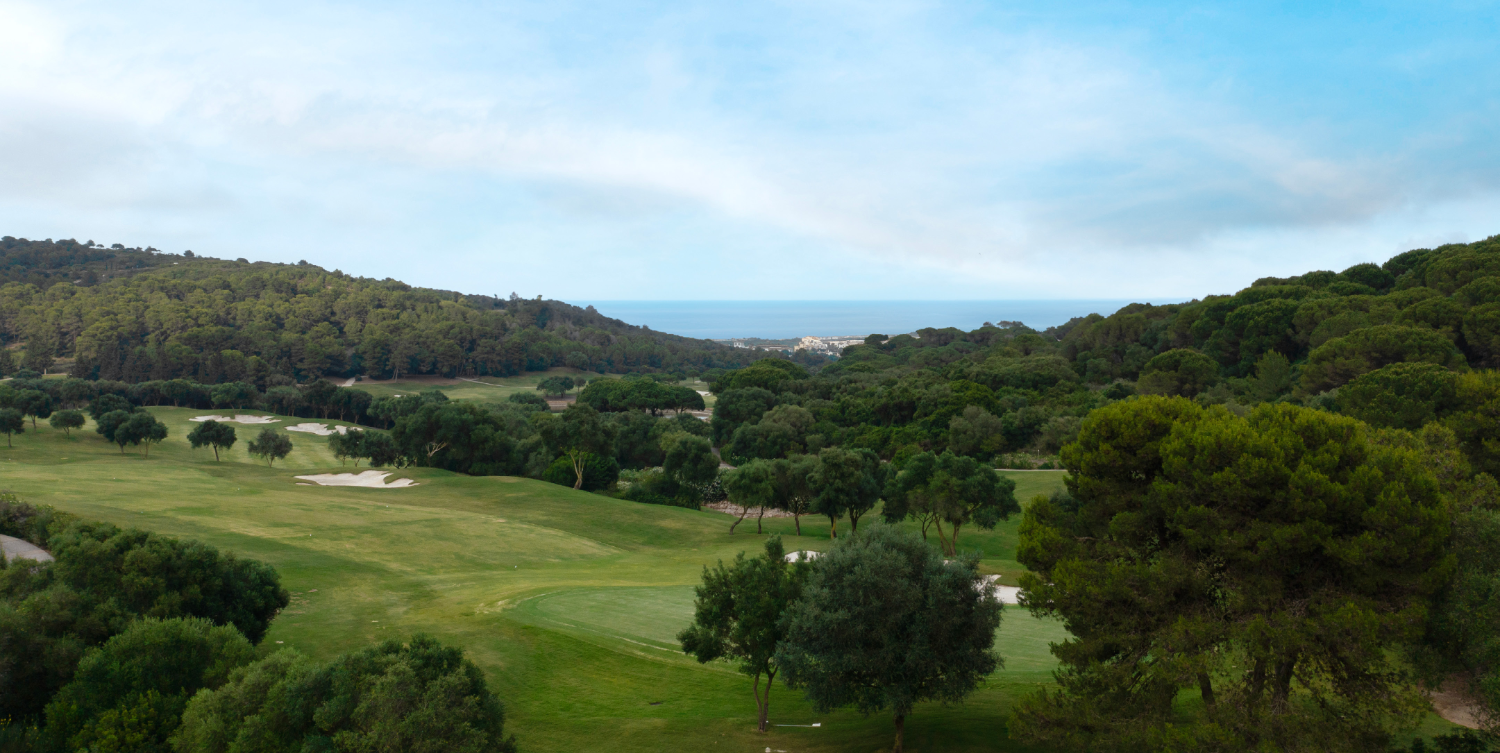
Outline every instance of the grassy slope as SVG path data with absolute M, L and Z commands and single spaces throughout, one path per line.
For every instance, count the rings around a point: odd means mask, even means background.
M 751 520 L 730 537 L 726 515 L 626 503 L 526 479 L 475 478 L 419 468 L 394 474 L 419 480 L 420 486 L 391 490 L 298 486 L 295 474 L 340 470 L 321 437 L 293 433 L 293 454 L 272 468 L 249 458 L 242 445 L 262 427 L 236 426 L 242 441 L 215 463 L 209 450 L 190 450 L 184 439 L 198 410 L 151 409 L 170 426 L 171 437 L 145 460 L 134 448 L 123 454 L 86 428 L 67 437 L 45 425 L 14 438 L 14 449 L 0 448 L 0 487 L 86 516 L 197 539 L 274 563 L 294 597 L 265 642 L 324 658 L 378 639 L 425 631 L 462 646 L 486 672 L 510 711 L 512 727 L 526 751 L 637 750 L 876 750 L 889 745 L 890 721 L 847 713 L 815 714 L 796 694 L 779 686 L 773 694 L 773 722 L 789 724 L 823 723 L 822 729 L 778 728 L 767 738 L 756 734 L 748 680 L 724 666 L 699 666 L 676 651 L 674 636 L 691 616 L 692 590 L 704 565 L 762 545 Z M 1010 608 L 996 644 L 1007 666 L 962 707 L 922 706 L 908 724 L 909 746 L 920 751 L 1023 751 L 1005 738 L 1006 711 L 1018 696 L 1050 681 L 1049 643 L 1066 637 L 1060 626 Z M 964 531 L 961 546 L 983 552 L 982 568 L 1013 583 L 1016 518 L 990 532 Z M 828 547 L 827 520 L 805 519 L 800 540 L 787 519 L 766 520 L 765 531 L 785 534 L 789 549 Z M 1061 472 L 1012 473 L 1022 503 L 1061 486 Z M 1433 735 L 1451 727 L 1430 714 L 1422 732 Z
M 145 460 L 134 448 L 122 454 L 87 428 L 68 437 L 45 426 L 16 437 L 14 449 L 0 448 L 0 487 L 86 516 L 198 539 L 274 563 L 295 601 L 273 626 L 266 647 L 281 645 L 323 658 L 386 637 L 425 631 L 463 646 L 487 673 L 509 709 L 514 730 L 526 751 L 706 749 L 873 750 L 889 745 L 890 720 L 847 713 L 816 715 L 796 694 L 778 686 L 773 697 L 773 722 L 790 724 L 823 722 L 822 729 L 778 728 L 767 738 L 756 734 L 748 680 L 724 666 L 699 666 L 676 651 L 673 637 L 691 615 L 692 589 L 705 565 L 762 546 L 751 522 L 731 537 L 724 515 L 626 503 L 526 479 L 469 477 L 422 469 L 396 473 L 419 481 L 416 487 L 389 490 L 298 486 L 294 475 L 339 470 L 322 437 L 293 433 L 294 453 L 273 469 L 249 459 L 242 446 L 261 426 L 236 427 L 242 441 L 217 464 L 208 450 L 191 451 L 184 439 L 196 410 L 162 408 L 151 410 L 169 425 L 171 436 Z M 908 724 L 912 747 L 926 751 L 1019 750 L 1004 739 L 1006 710 L 1018 694 L 1050 681 L 1049 642 L 1063 638 L 1061 627 L 1010 608 L 996 645 L 1008 665 L 962 707 L 923 706 Z M 1015 519 L 993 532 L 964 532 L 963 547 L 983 550 L 987 571 L 1014 571 Z M 789 548 L 827 548 L 827 522 L 807 519 L 803 539 L 789 538 Z M 1058 474 L 1018 474 L 1023 498 L 1058 484 Z M 793 533 L 790 520 L 767 520 L 766 532 Z
M 601 378 L 620 378 L 615 374 L 602 375 L 570 368 L 554 368 L 543 372 L 530 372 L 516 377 L 480 377 L 473 380 L 462 380 L 427 377 L 376 382 L 370 381 L 356 382 L 353 386 L 379 397 L 414 394 L 434 389 L 440 390 L 451 400 L 466 400 L 484 402 L 499 402 L 518 392 L 537 394 L 536 387 L 543 379 L 552 376 L 584 377 L 590 380 Z M 707 391 L 710 385 L 700 380 L 688 380 L 679 383 L 694 390 Z M 706 407 L 711 409 L 716 401 L 713 395 L 705 395 Z

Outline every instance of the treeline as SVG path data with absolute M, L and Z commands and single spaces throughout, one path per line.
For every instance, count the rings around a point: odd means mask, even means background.
M 415 749 L 515 751 L 514 740 L 503 735 L 503 709 L 487 688 L 480 670 L 456 650 L 419 635 L 406 644 L 391 640 L 318 665 L 287 649 L 267 655 L 256 651 L 277 613 L 291 601 L 274 568 L 200 544 L 90 521 L 0 494 L 0 533 L 21 538 L 50 551 L 55 561 L 0 560 L 0 750 L 54 753 L 83 750 L 105 753 L 172 750 L 182 753 L 253 753 L 293 750 Z
M 326 380 L 317 380 L 303 386 L 274 387 L 263 392 L 250 383 L 238 382 L 207 385 L 184 379 L 131 383 L 73 378 L 44 380 L 33 373 L 22 372 L 17 376 L 0 384 L 0 408 L 16 408 L 31 418 L 47 419 L 53 411 L 84 408 L 103 396 L 114 396 L 134 407 L 165 406 L 205 409 L 261 409 L 283 415 L 342 420 L 387 428 L 400 412 L 396 398 L 376 398 L 362 390 L 335 386 Z
M 450 376 L 504 376 L 562 366 L 605 372 L 692 372 L 744 365 L 767 354 L 655 332 L 557 301 L 468 295 L 413 287 L 397 281 L 360 278 L 302 263 L 291 265 L 178 256 L 128 249 L 101 250 L 69 241 L 47 243 L 6 238 L 0 244 L 0 268 L 13 270 L 0 290 L 0 344 L 25 344 L 20 366 L 43 372 L 59 358 L 74 358 L 71 374 L 80 378 L 134 382 L 190 379 L 205 384 L 245 381 L 261 389 L 333 375 L 391 378 L 415 374 Z M 122 266 L 132 268 L 132 275 L 109 274 Z
M 814 374 L 784 360 L 768 360 L 715 377 L 714 437 L 734 459 L 781 457 L 833 446 L 868 448 L 887 459 L 945 450 L 982 460 L 1026 464 L 1026 456 L 1049 458 L 1074 437 L 1088 412 L 1136 394 L 1178 395 L 1241 412 L 1262 402 L 1289 402 L 1345 412 L 1383 426 L 1417 427 L 1439 419 L 1457 433 L 1470 463 L 1490 473 L 1500 468 L 1500 447 L 1489 440 L 1500 426 L 1500 381 L 1492 372 L 1500 346 L 1500 239 L 1477 243 L 1403 253 L 1382 265 L 1360 264 L 1341 273 L 1317 272 L 1283 280 L 1265 279 L 1234 295 L 1169 306 L 1130 305 L 1108 317 L 1093 315 L 1041 332 L 1013 322 L 974 330 L 922 329 L 911 335 L 872 335 Z

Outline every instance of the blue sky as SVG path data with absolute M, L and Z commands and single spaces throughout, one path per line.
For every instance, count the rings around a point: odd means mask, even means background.
M 1500 234 L 1500 4 L 1488 2 L 1402 4 L 818 2 L 365 2 L 157 3 L 0 0 L 0 234 L 117 242 L 218 256 L 315 263 L 359 274 L 471 292 L 577 299 L 1178 299 L 1238 289 L 1256 278 L 1381 260 L 1407 249 Z

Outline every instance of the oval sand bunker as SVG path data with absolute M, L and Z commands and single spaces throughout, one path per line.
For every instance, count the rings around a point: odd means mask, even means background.
M 324 486 L 351 486 L 386 489 L 407 487 L 417 485 L 413 480 L 406 478 L 397 479 L 387 484 L 384 480 L 391 473 L 386 472 L 370 470 L 359 473 L 322 474 L 297 476 L 296 478 L 312 482 Z

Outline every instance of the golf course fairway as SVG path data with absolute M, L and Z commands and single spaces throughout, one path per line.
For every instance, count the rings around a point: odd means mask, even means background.
M 197 540 L 275 565 L 293 598 L 260 648 L 267 652 L 287 647 L 321 659 L 381 640 L 424 632 L 462 648 L 483 670 L 507 709 L 507 727 L 526 753 L 549 751 L 874 751 L 891 746 L 891 719 L 848 712 L 816 714 L 798 693 L 778 685 L 771 696 L 771 721 L 784 726 L 757 734 L 749 679 L 726 664 L 701 665 L 681 653 L 674 636 L 692 619 L 693 588 L 705 567 L 742 551 L 757 555 L 769 533 L 782 534 L 788 550 L 829 548 L 828 521 L 805 516 L 799 538 L 790 519 L 767 519 L 761 536 L 750 518 L 731 536 L 728 515 L 620 501 L 525 478 L 464 476 L 430 469 L 396 469 L 388 479 L 412 478 L 416 485 L 399 488 L 326 487 L 298 481 L 297 475 L 362 471 L 334 459 L 323 436 L 290 433 L 295 450 L 272 467 L 249 456 L 244 447 L 263 427 L 234 424 L 240 440 L 216 462 L 210 449 L 191 450 L 185 438 L 200 410 L 151 408 L 171 434 L 145 458 L 139 448 L 120 449 L 94 433 L 92 423 L 67 435 L 41 422 L 0 449 L 0 486 L 28 502 L 52 505 L 81 516 Z M 962 705 L 921 704 L 907 723 L 907 746 L 916 752 L 1028 750 L 1007 738 L 1008 710 L 1020 696 L 1052 683 L 1049 644 L 1066 637 L 1060 625 L 1009 607 L 995 644 L 1006 665 Z M 1014 585 L 1017 517 L 991 531 L 965 530 L 960 548 L 983 552 L 983 569 Z M 1014 473 L 1021 502 L 1061 486 L 1061 472 Z M 276 427 L 316 420 L 282 417 Z

